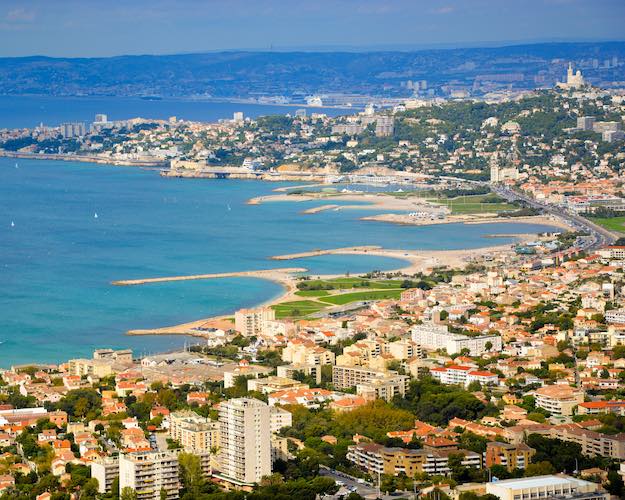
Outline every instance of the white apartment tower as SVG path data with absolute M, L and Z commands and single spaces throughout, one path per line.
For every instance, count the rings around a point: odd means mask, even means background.
M 219 411 L 220 435 L 220 443 L 219 460 L 221 475 L 225 479 L 239 485 L 248 485 L 260 482 L 262 477 L 271 474 L 271 440 L 270 407 L 264 402 L 251 398 L 237 398 L 221 403 Z

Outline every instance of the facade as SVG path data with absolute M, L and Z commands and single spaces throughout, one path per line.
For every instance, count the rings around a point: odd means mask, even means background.
M 91 476 L 98 481 L 98 493 L 106 493 L 111 491 L 111 486 L 115 478 L 119 477 L 119 459 L 116 457 L 103 457 L 90 464 L 91 470 Z
M 525 469 L 530 462 L 531 458 L 537 451 L 523 443 L 517 444 L 513 444 L 498 442 L 488 442 L 485 454 L 485 467 L 489 468 L 495 465 L 500 465 L 505 467 L 510 471 L 517 469 Z
M 599 456 L 608 457 L 619 460 L 625 460 L 625 433 L 613 434 L 605 434 L 571 424 L 565 424 L 553 428 L 550 432 L 550 437 L 556 439 L 576 443 L 581 446 L 581 453 L 588 456 Z
M 609 310 L 605 312 L 605 319 L 607 323 L 625 324 L 625 309 L 612 309 L 614 310 Z
M 271 474 L 271 452 L 270 407 L 263 402 L 252 398 L 237 398 L 221 403 L 219 411 L 220 437 L 221 442 L 219 456 L 220 472 L 219 476 L 238 485 L 250 485 L 260 482 L 262 477 Z
M 432 377 L 438 379 L 442 383 L 448 385 L 460 385 L 467 386 L 474 382 L 478 382 L 483 385 L 497 385 L 499 380 L 497 374 L 486 371 L 476 370 L 466 366 L 453 365 L 446 367 L 438 367 L 430 368 L 430 373 Z
M 167 491 L 167 499 L 177 499 L 180 487 L 179 478 L 178 451 L 172 450 L 162 452 L 139 452 L 120 455 L 119 462 L 119 483 L 120 491 L 127 486 L 137 493 L 137 500 L 161 500 L 161 490 Z
M 409 377 L 397 374 L 395 371 L 381 371 L 363 367 L 337 365 L 333 367 L 332 380 L 334 387 L 338 389 L 344 389 L 361 386 L 363 392 L 369 392 L 375 386 L 379 386 L 386 382 L 396 386 L 397 393 L 404 396 L 408 385 Z M 369 385 L 374 381 L 374 385 Z
M 375 378 L 367 382 L 356 385 L 356 391 L 357 395 L 361 396 L 368 401 L 373 401 L 377 399 L 383 399 L 390 402 L 396 396 L 404 397 L 409 384 L 409 380 L 408 376 L 399 375 L 395 376 L 389 376 L 382 378 Z
M 474 452 L 456 448 L 448 450 L 409 449 L 405 448 L 390 448 L 374 443 L 362 443 L 348 448 L 347 459 L 360 468 L 371 474 L 377 474 L 398 475 L 403 472 L 409 477 L 413 477 L 417 473 L 424 472 L 431 475 L 440 474 L 445 475 L 450 472 L 449 463 L 449 457 L 454 454 L 462 455 L 462 466 L 481 469 L 482 463 L 480 455 Z
M 427 349 L 434 350 L 441 349 L 445 349 L 449 355 L 459 353 L 464 349 L 468 349 L 471 356 L 479 356 L 487 352 L 498 352 L 502 350 L 502 341 L 500 336 L 496 335 L 483 335 L 473 336 L 451 333 L 445 325 L 424 324 L 412 326 L 412 340 L 417 344 Z
M 243 336 L 247 337 L 259 335 L 263 333 L 265 326 L 265 322 L 275 320 L 275 312 L 272 308 L 266 307 L 253 309 L 242 309 L 235 312 L 235 329 L 240 332 Z
M 553 415 L 562 416 L 569 416 L 573 415 L 575 407 L 584 401 L 584 392 L 569 386 L 561 385 L 551 385 L 536 389 L 535 393 L 536 405 L 548 411 Z
M 487 483 L 486 490 L 488 494 L 492 494 L 503 500 L 528 500 L 536 498 L 559 498 L 593 500 L 608 500 L 610 495 L 601 490 L 598 484 L 563 475 L 546 475 L 527 478 L 505 480 Z
M 172 439 L 178 442 L 185 450 L 209 452 L 219 447 L 219 424 L 199 415 L 192 411 L 180 411 L 171 413 L 169 419 L 170 423 L 169 434 Z

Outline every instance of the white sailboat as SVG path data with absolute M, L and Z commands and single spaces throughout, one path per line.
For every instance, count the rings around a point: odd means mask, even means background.
M 94 212 L 94 219 L 97 219 L 98 217 L 97 211 L 95 214 Z
M 15 227 L 15 225 L 14 221 L 11 221 L 11 227 Z

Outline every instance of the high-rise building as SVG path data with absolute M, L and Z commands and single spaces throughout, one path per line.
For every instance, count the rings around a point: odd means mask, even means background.
M 254 309 L 242 309 L 235 312 L 235 329 L 241 333 L 242 335 L 247 337 L 262 334 L 265 327 L 265 322 L 275 320 L 275 312 L 272 308 L 266 307 Z
M 92 462 L 90 466 L 91 468 L 91 476 L 98 481 L 98 493 L 105 493 L 110 492 L 114 479 L 119 477 L 119 461 L 118 457 L 103 457 Z
M 244 113 L 239 111 L 233 113 L 233 121 L 236 123 L 242 123 L 244 120 Z
M 83 137 L 86 133 L 86 127 L 84 123 L 78 122 L 74 122 L 70 123 L 64 123 L 60 125 L 60 129 L 62 137 L 68 139 L 66 138 Z
M 96 114 L 95 117 L 94 123 L 106 123 L 108 122 L 108 118 L 106 114 Z
M 162 452 L 138 452 L 119 455 L 119 487 L 120 491 L 127 487 L 135 491 L 137 495 L 137 500 L 161 500 L 161 491 L 166 491 L 168 500 L 178 498 L 180 488 L 178 454 L 178 450 L 170 450 Z
M 249 485 L 260 482 L 262 477 L 271 474 L 271 444 L 270 407 L 265 403 L 259 400 L 251 398 L 237 398 L 221 403 L 219 411 L 220 435 L 220 449 L 219 456 L 220 472 L 219 476 L 238 485 Z
M 383 115 L 378 117 L 376 121 L 375 134 L 379 137 L 387 137 L 392 135 L 394 130 L 394 118 L 390 116 Z
M 585 116 L 581 117 L 577 117 L 577 129 L 580 130 L 586 131 L 591 130 L 593 129 L 593 125 L 595 122 L 595 117 L 589 116 Z

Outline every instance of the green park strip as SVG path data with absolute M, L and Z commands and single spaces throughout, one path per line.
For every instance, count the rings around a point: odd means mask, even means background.
M 402 289 L 391 289 L 387 290 L 378 290 L 358 292 L 335 295 L 320 298 L 319 301 L 335 305 L 342 305 L 359 301 L 393 299 L 399 299 Z
M 625 216 L 619 217 L 596 218 L 594 217 L 590 218 L 591 221 L 611 231 L 621 232 L 625 232 Z
M 300 317 L 315 313 L 323 309 L 328 306 L 316 301 L 306 300 L 296 301 L 286 302 L 275 305 L 272 306 L 276 313 L 278 319 L 290 317 Z

